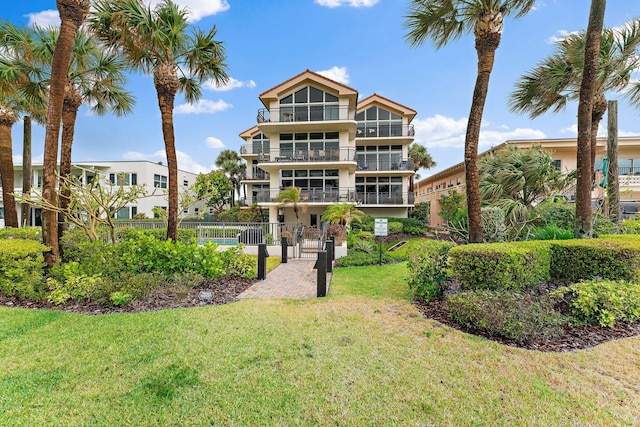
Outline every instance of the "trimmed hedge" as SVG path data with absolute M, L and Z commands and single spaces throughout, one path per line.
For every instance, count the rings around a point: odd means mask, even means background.
M 0 228 L 0 239 L 23 239 L 30 240 L 41 241 L 42 235 L 41 227 L 25 227 L 17 228 L 9 227 Z
M 477 290 L 481 289 L 522 291 L 538 284 L 540 280 L 549 280 L 550 276 L 549 271 L 551 252 L 548 242 L 516 242 L 514 243 L 482 244 L 476 244 L 457 246 L 449 251 L 449 264 L 452 276 L 461 283 L 462 290 Z
M 40 298 L 44 289 L 43 273 L 44 263 L 44 258 L 43 253 L 47 248 L 40 243 L 33 240 L 23 239 L 2 239 L 0 242 L 0 291 L 9 296 L 15 296 L 21 299 L 32 298 Z
M 433 240 L 424 240 L 411 251 L 407 265 L 410 273 L 409 283 L 409 287 L 412 291 L 414 297 L 428 301 L 437 298 L 441 298 L 444 293 L 447 276 L 447 264 L 448 252 L 457 245 L 453 242 Z
M 558 282 L 577 282 L 583 280 L 589 280 L 597 277 L 612 280 L 631 280 L 640 279 L 640 236 L 620 235 L 618 236 L 607 236 L 603 238 L 558 241 L 550 242 L 552 254 L 550 272 L 552 280 Z

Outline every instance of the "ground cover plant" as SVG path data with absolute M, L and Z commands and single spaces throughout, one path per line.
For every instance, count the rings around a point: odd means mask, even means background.
M 335 269 L 328 298 L 299 300 L 242 300 L 232 304 L 131 314 L 89 316 L 50 310 L 29 310 L 0 307 L 0 425 L 230 425 L 354 425 L 363 426 L 394 425 L 637 425 L 640 390 L 639 337 L 613 341 L 588 350 L 565 353 L 537 352 L 506 346 L 462 332 L 422 316 L 412 302 L 406 284 L 409 273 L 405 262 L 389 265 Z

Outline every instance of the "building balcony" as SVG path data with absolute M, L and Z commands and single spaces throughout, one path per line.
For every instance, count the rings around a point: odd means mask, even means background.
M 258 154 L 258 164 L 268 166 L 269 163 L 325 163 L 350 162 L 355 164 L 356 160 L 356 152 L 354 148 L 337 148 L 335 149 L 272 149 L 268 154 Z
M 370 161 L 359 159 L 357 162 L 357 171 L 359 172 L 398 171 L 407 171 L 414 172 L 414 163 L 412 159 L 405 159 L 394 161 L 384 160 L 382 161 L 378 160 Z
M 415 134 L 414 126 L 412 124 L 406 125 L 385 122 L 357 122 L 356 138 L 388 138 L 399 137 L 412 138 Z
M 259 110 L 257 115 L 258 127 L 265 134 L 269 136 L 275 135 L 279 133 L 300 131 L 313 132 L 325 132 L 329 131 L 345 132 L 349 132 L 349 137 L 354 138 L 356 133 L 355 110 L 347 106 L 331 105 L 301 105 L 299 106 L 284 106 L 270 110 L 266 109 Z
M 269 180 L 270 178 L 270 174 L 259 168 L 255 167 L 254 168 L 248 169 L 245 177 L 242 181 L 260 181 Z
M 368 193 L 356 191 L 356 188 L 341 188 L 324 189 L 322 188 L 302 188 L 300 194 L 300 201 L 297 203 L 306 204 L 322 204 L 345 203 L 353 203 L 359 206 L 403 206 L 414 205 L 415 198 L 413 192 L 394 193 Z M 281 190 L 273 189 L 258 191 L 255 197 L 247 198 L 245 203 L 250 204 L 255 202 L 260 203 L 268 203 L 281 204 L 277 200 L 279 194 Z

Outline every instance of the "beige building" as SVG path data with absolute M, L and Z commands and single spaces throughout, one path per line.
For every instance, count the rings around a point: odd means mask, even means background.
M 638 203 L 640 199 L 640 137 L 626 137 L 618 139 L 618 156 L 620 195 L 623 212 L 623 216 L 629 216 L 638 212 Z M 441 209 L 441 197 L 454 190 L 465 195 L 465 184 L 464 163 L 460 163 L 419 181 L 414 187 L 416 204 L 427 201 L 430 205 L 430 225 L 435 226 L 444 226 L 444 221 L 438 214 Z M 571 139 L 519 140 L 508 141 L 479 155 L 483 156 L 501 149 L 508 145 L 513 145 L 523 148 L 538 146 L 553 153 L 552 158 L 557 168 L 566 174 L 576 169 L 576 138 Z M 595 185 L 592 192 L 594 203 L 604 200 L 605 194 L 605 189 L 599 185 L 603 177 L 602 170 L 603 161 L 606 156 L 606 138 L 598 138 L 595 168 L 596 172 Z M 566 195 L 570 199 L 576 196 L 571 188 Z
M 247 188 L 246 204 L 256 203 L 269 211 L 269 222 L 297 222 L 291 206 L 283 206 L 276 199 L 280 191 L 289 187 L 301 188 L 299 217 L 302 224 L 314 226 L 320 224 L 321 215 L 329 205 L 340 202 L 350 202 L 371 216 L 406 217 L 414 204 L 414 193 L 408 191 L 410 178 L 414 173 L 413 164 L 408 158 L 408 148 L 414 137 L 412 121 L 416 114 L 414 110 L 376 94 L 360 100 L 356 90 L 308 70 L 260 94 L 260 100 L 265 107 L 258 111 L 257 124 L 239 135 L 247 142 L 241 147 L 240 154 L 247 163 L 247 177 L 242 182 Z

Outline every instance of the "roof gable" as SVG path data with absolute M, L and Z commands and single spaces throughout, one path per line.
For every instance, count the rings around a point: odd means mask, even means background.
M 354 89 L 350 87 L 331 79 L 314 72 L 307 69 L 307 70 L 287 80 L 260 94 L 260 99 L 264 105 L 268 107 L 270 102 L 280 99 L 286 94 L 298 88 L 311 84 L 314 86 L 337 93 L 340 98 L 348 97 L 351 104 L 355 106 L 357 100 L 358 92 Z
M 375 93 L 365 98 L 358 102 L 358 112 L 363 111 L 367 108 L 376 105 L 388 109 L 392 110 L 397 113 L 408 118 L 409 124 L 413 119 L 417 113 L 415 110 L 384 97 Z

